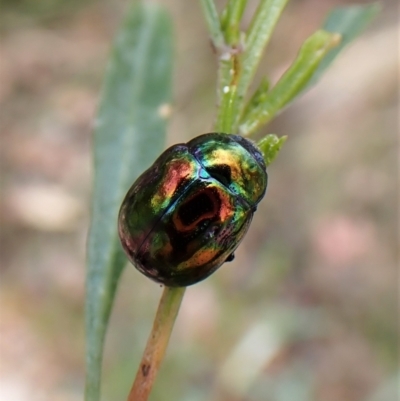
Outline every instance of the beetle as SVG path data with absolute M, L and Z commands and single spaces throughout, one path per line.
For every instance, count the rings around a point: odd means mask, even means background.
M 176 144 L 165 150 L 149 168 L 136 180 L 128 191 L 121 205 L 118 220 L 118 230 L 122 245 L 129 259 L 138 270 L 156 282 L 172 287 L 186 286 L 194 284 L 206 278 L 221 266 L 224 262 L 233 260 L 233 253 L 246 233 L 258 204 L 265 195 L 268 179 L 265 162 L 261 151 L 249 140 L 238 135 L 219 133 L 209 133 L 198 136 L 185 144 Z

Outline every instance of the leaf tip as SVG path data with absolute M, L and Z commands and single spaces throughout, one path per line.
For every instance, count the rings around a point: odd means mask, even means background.
M 269 166 L 276 158 L 283 145 L 286 141 L 288 137 L 286 136 L 279 137 L 274 134 L 269 134 L 261 140 L 258 145 L 264 155 L 264 159 L 267 166 Z

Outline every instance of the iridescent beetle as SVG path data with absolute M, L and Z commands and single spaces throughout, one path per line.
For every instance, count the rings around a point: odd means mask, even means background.
M 220 133 L 209 133 L 197 137 L 185 144 L 177 144 L 164 151 L 149 169 L 144 172 L 131 187 L 122 203 L 119 215 L 119 234 L 123 247 L 134 266 L 145 275 L 157 282 L 173 287 L 191 285 L 208 277 L 226 261 L 233 260 L 233 254 L 247 231 L 257 206 L 265 194 L 267 183 L 266 165 L 259 149 L 250 141 L 240 136 Z

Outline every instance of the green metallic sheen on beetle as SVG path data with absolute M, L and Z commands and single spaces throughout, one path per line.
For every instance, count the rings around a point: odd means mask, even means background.
M 267 185 L 267 175 L 265 162 L 259 149 L 250 141 L 240 136 L 220 133 L 209 133 L 197 137 L 185 144 L 177 144 L 164 151 L 148 170 L 140 176 L 131 187 L 121 205 L 118 222 L 119 234 L 122 245 L 130 260 L 138 270 L 155 281 L 171 287 L 191 285 L 206 278 L 225 262 L 233 259 L 233 253 L 246 233 L 258 204 L 264 196 Z

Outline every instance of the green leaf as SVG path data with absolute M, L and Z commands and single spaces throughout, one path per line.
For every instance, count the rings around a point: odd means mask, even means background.
M 225 42 L 218 13 L 215 4 L 213 0 L 201 0 L 203 11 L 213 44 L 217 48 L 221 48 L 224 46 Z
M 260 105 L 261 103 L 265 101 L 267 95 L 270 88 L 271 83 L 270 82 L 266 77 L 264 77 L 250 99 L 247 103 L 244 109 L 243 114 L 245 116 L 253 109 Z
M 381 9 L 377 3 L 364 6 L 360 5 L 338 8 L 329 14 L 322 30 L 315 33 L 304 43 L 297 58 L 289 69 L 270 92 L 264 97 L 264 103 L 247 107 L 242 117 L 239 131 L 243 135 L 247 135 L 255 131 L 268 122 L 283 108 L 302 92 L 315 83 L 344 47 L 357 37 Z
M 289 0 L 261 0 L 257 9 L 256 10 L 250 26 L 246 34 L 245 49 L 245 53 L 243 59 L 243 74 L 241 78 L 241 94 L 245 94 L 251 83 L 264 51 L 270 40 L 276 25 L 288 1 Z
M 339 43 L 340 39 L 339 35 L 323 31 L 317 31 L 306 40 L 301 48 L 297 57 L 293 63 L 276 84 L 267 94 L 261 103 L 250 110 L 244 117 L 241 125 L 239 131 L 241 135 L 248 135 L 256 130 L 262 125 L 268 122 L 285 106 L 305 88 L 317 67 L 329 51 Z
M 380 11 L 381 6 L 377 3 L 366 5 L 355 5 L 337 8 L 332 11 L 328 16 L 323 25 L 323 29 L 329 32 L 340 34 L 342 39 L 339 45 L 330 51 L 321 63 L 318 68 L 314 73 L 309 85 L 310 86 L 316 83 L 321 76 L 341 51 L 360 34 Z
M 268 166 L 274 161 L 286 140 L 287 140 L 287 136 L 279 137 L 274 134 L 268 134 L 257 144 L 260 149 L 263 153 L 266 166 Z
M 132 6 L 116 39 L 107 72 L 99 109 L 94 138 L 95 175 L 93 199 L 92 222 L 88 242 L 88 253 L 86 295 L 86 335 L 87 347 L 86 356 L 87 372 L 85 394 L 85 401 L 98 401 L 100 397 L 101 369 L 104 339 L 118 281 L 126 260 L 119 242 L 117 231 L 117 218 L 120 204 L 126 192 L 138 176 L 147 168 L 163 149 L 165 142 L 166 118 L 171 96 L 172 52 L 172 29 L 169 16 L 158 5 L 140 3 Z
M 224 16 L 223 21 L 223 30 L 225 34 L 226 44 L 235 46 L 239 44 L 240 38 L 240 22 L 244 12 L 248 0 L 229 0 L 223 13 Z
M 265 48 L 269 42 L 276 24 L 288 0 L 261 0 L 255 12 L 248 31 L 246 35 L 244 46 L 240 46 L 231 48 L 227 47 L 225 51 L 220 56 L 218 86 L 217 91 L 219 105 L 216 124 L 216 129 L 223 132 L 236 133 L 238 129 L 240 118 L 245 107 L 245 98 L 254 75 L 259 64 Z M 236 12 L 228 13 L 229 6 L 224 19 L 225 24 L 229 23 L 228 18 L 230 17 L 234 22 L 242 14 L 241 5 L 237 5 Z M 231 33 L 232 41 L 237 35 L 238 24 L 236 28 Z M 237 0 L 239 4 L 242 0 Z M 232 10 L 235 8 L 231 6 Z

